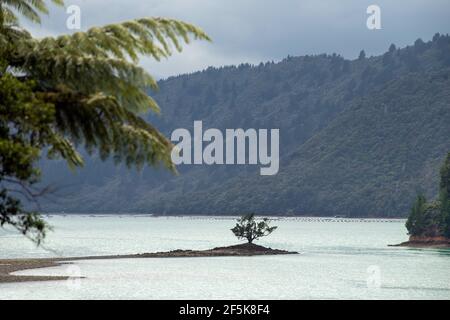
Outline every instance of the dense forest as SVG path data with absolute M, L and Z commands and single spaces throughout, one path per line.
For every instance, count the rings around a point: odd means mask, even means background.
M 375 216 L 384 217 L 406 216 L 418 193 L 430 199 L 438 198 L 439 169 L 450 147 L 450 36 L 436 34 L 429 43 L 419 39 L 412 45 L 401 49 L 392 44 L 382 56 L 367 57 L 363 50 L 357 60 L 347 60 L 336 54 L 295 57 L 288 57 L 282 61 L 214 68 L 159 81 L 159 92 L 149 92 L 161 106 L 162 115 L 147 118 L 169 137 L 175 128 L 192 129 L 194 120 L 202 120 L 205 128 L 280 128 L 280 172 L 274 176 L 259 176 L 259 166 L 181 166 L 176 177 L 163 169 L 145 168 L 140 172 L 128 170 L 111 162 L 104 163 L 97 157 L 91 155 L 83 169 L 68 173 L 64 162 L 43 161 L 41 165 L 46 179 L 42 184 L 51 184 L 58 191 L 41 202 L 42 209 L 51 212 L 190 214 L 239 214 L 250 211 L 260 214 Z
M 414 238 L 429 238 L 444 237 L 450 239 L 450 151 L 440 171 L 439 194 L 438 198 L 428 203 L 424 195 L 419 194 L 412 208 L 406 224 L 407 232 Z

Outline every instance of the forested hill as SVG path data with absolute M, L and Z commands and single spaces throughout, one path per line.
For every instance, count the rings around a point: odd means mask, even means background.
M 392 45 L 384 55 L 369 58 L 362 52 L 358 59 L 351 61 L 336 55 L 289 57 L 278 63 L 262 63 L 256 67 L 246 64 L 218 69 L 210 68 L 201 72 L 170 78 L 160 82 L 160 92 L 154 95 L 162 109 L 161 117 L 150 115 L 148 119 L 168 135 L 176 128 L 192 129 L 194 120 L 203 120 L 204 127 L 225 128 L 280 128 L 280 170 L 278 175 L 261 177 L 257 166 L 182 166 L 178 177 L 148 167 L 139 173 L 91 158 L 84 169 L 76 173 L 70 173 L 64 164 L 52 161 L 43 163 L 45 182 L 60 185 L 61 189 L 52 201 L 46 201 L 42 207 L 49 211 L 108 213 L 121 212 L 139 212 L 165 214 L 239 214 L 245 212 L 272 214 L 373 216 L 389 217 L 406 215 L 417 193 L 422 191 L 430 198 L 436 197 L 439 167 L 450 148 L 450 37 L 436 34 L 431 42 L 416 41 L 412 46 L 400 49 Z

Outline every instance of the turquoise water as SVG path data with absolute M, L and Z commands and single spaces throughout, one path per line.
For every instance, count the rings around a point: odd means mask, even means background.
M 0 284 L 0 299 L 223 299 L 450 299 L 450 250 L 393 248 L 386 246 L 408 240 L 403 221 L 285 218 L 274 221 L 279 228 L 274 234 L 257 243 L 275 248 L 299 251 L 300 255 L 256 257 L 141 259 L 78 261 L 73 264 L 52 268 L 22 271 L 17 274 L 44 275 L 66 275 L 75 277 L 68 281 L 36 282 L 13 284 Z M 142 216 L 54 216 L 47 218 L 55 229 L 48 237 L 44 247 L 37 249 L 29 242 L 13 232 L 0 230 L 0 258 L 101 255 L 162 251 L 177 249 L 206 249 L 214 247 L 235 244 L 236 240 L 229 230 L 235 222 L 229 218 L 157 218 Z M 87 277 L 80 280 L 76 276 Z

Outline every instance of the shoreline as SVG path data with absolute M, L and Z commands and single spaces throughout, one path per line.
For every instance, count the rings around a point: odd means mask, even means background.
M 66 280 L 70 278 L 66 276 L 43 276 L 13 275 L 14 272 L 32 269 L 36 269 L 54 267 L 63 265 L 65 263 L 58 261 L 61 259 L 55 258 L 44 258 L 40 259 L 6 259 L 0 260 L 0 284 L 7 283 L 32 282 L 30 281 L 43 281 Z
M 32 269 L 36 269 L 60 266 L 66 264 L 70 264 L 74 261 L 87 260 L 104 260 L 125 259 L 148 258 L 184 258 L 207 257 L 234 257 L 243 256 L 248 257 L 253 256 L 276 255 L 284 255 L 299 254 L 298 252 L 288 251 L 268 248 L 253 244 L 241 244 L 227 247 L 218 247 L 213 249 L 203 250 L 177 250 L 165 252 L 119 255 L 88 256 L 74 257 L 26 259 L 0 259 L 0 284 L 5 283 L 11 283 L 37 281 L 47 281 L 66 280 L 71 277 L 65 276 L 31 276 L 13 275 L 14 272 Z
M 63 216 L 61 217 L 72 216 L 97 217 L 126 216 L 142 217 L 161 218 L 186 218 L 203 219 L 207 218 L 224 219 L 234 219 L 239 218 L 239 215 L 225 214 L 220 214 L 216 215 L 210 214 L 193 214 L 189 215 L 185 214 L 169 214 L 167 215 L 151 213 L 131 213 L 127 212 L 105 213 L 100 212 L 96 213 L 88 212 L 90 213 L 70 212 L 46 212 L 41 214 L 44 216 Z M 357 216 L 353 217 L 341 216 L 333 216 L 307 215 L 274 214 L 273 214 L 261 214 L 257 217 L 267 217 L 275 220 L 280 218 L 307 219 L 325 219 L 330 220 L 334 219 L 339 220 L 381 220 L 390 222 L 394 222 L 406 220 L 408 217 L 387 217 L 365 216 Z
M 450 240 L 448 241 L 433 241 L 429 242 L 421 241 L 407 241 L 399 244 L 389 245 L 387 246 L 392 247 L 400 247 L 421 248 L 427 248 L 434 249 L 432 248 L 450 249 Z
M 424 248 L 449 248 L 450 250 L 450 239 L 443 236 L 410 236 L 409 240 L 405 242 L 395 245 L 389 245 L 392 247 L 403 247 Z

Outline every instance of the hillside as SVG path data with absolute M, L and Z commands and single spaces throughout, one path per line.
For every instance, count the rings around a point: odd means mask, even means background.
M 166 172 L 148 168 L 139 173 L 91 158 L 84 169 L 71 174 L 63 163 L 44 161 L 42 165 L 46 183 L 52 183 L 60 189 L 54 196 L 43 203 L 43 208 L 48 211 L 83 212 L 139 212 L 165 214 L 237 214 L 248 211 L 269 214 L 375 216 L 405 216 L 418 191 L 423 192 L 431 199 L 437 195 L 438 168 L 450 147 L 450 36 L 435 35 L 431 42 L 416 41 L 414 45 L 399 50 L 392 45 L 384 55 L 350 61 L 336 55 L 289 57 L 278 63 L 271 62 L 254 66 L 243 64 L 237 67 L 211 68 L 201 72 L 169 78 L 160 82 L 160 92 L 153 95 L 162 108 L 162 117 L 149 116 L 149 120 L 168 135 L 176 128 L 192 129 L 194 120 L 202 120 L 205 127 L 224 129 L 229 128 L 279 128 L 281 136 L 280 147 L 280 172 L 277 176 L 260 177 L 256 166 L 181 166 L 179 176 L 173 176 Z

